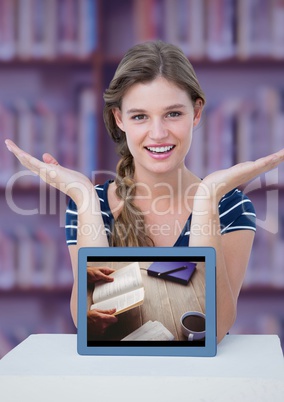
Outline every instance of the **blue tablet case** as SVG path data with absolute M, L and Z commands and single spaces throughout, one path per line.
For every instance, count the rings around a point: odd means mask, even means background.
M 210 247 L 144 247 L 137 248 L 133 247 L 129 248 L 119 247 L 110 248 L 105 247 L 101 248 L 80 248 L 78 254 L 78 317 L 77 350 L 80 355 L 108 355 L 163 356 L 215 356 L 217 349 L 216 322 L 216 261 L 215 250 Z M 183 262 L 193 262 L 198 259 L 205 262 L 205 280 L 204 287 L 205 291 L 206 335 L 204 343 L 184 341 L 130 341 L 126 342 L 118 341 L 110 342 L 108 341 L 88 342 L 87 316 L 87 300 L 88 294 L 87 271 L 86 267 L 88 261 L 143 261 L 159 262 L 160 260 L 172 262 L 174 261 Z M 178 283 L 172 286 L 181 286 Z

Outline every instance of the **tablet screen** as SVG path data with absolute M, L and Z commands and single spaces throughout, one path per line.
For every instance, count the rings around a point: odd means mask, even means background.
M 79 266 L 78 353 L 83 354 L 190 355 L 210 356 L 216 354 L 216 316 L 215 293 L 215 251 L 210 248 L 82 248 L 79 252 Z

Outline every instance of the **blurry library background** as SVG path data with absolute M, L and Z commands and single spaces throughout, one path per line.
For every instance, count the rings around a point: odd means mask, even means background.
M 9 138 L 40 159 L 43 152 L 52 153 L 62 165 L 81 171 L 98 183 L 114 175 L 116 163 L 115 149 L 105 130 L 102 118 L 103 100 L 102 96 L 124 52 L 135 43 L 158 38 L 180 46 L 193 64 L 202 87 L 207 97 L 207 103 L 201 123 L 194 133 L 192 148 L 187 158 L 187 164 L 200 178 L 214 170 L 228 167 L 235 163 L 260 157 L 284 147 L 284 0 L 10 0 L 0 0 L 0 194 L 1 216 L 0 239 L 0 358 L 31 333 L 76 333 L 69 308 L 72 279 L 71 267 L 64 233 L 66 197 L 47 187 L 29 172 L 23 170 L 4 145 L 4 138 Z M 257 215 L 257 230 L 252 255 L 238 304 L 238 317 L 230 333 L 255 334 L 278 334 L 284 347 L 284 208 L 284 165 L 244 186 L 243 190 L 254 202 Z

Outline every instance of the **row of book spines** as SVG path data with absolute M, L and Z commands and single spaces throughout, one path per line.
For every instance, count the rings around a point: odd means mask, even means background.
M 237 163 L 256 159 L 278 151 L 284 147 L 283 124 L 284 126 L 283 94 L 279 91 L 272 88 L 266 88 L 262 94 L 262 102 L 256 93 L 255 99 L 248 100 L 246 99 L 230 99 L 223 103 L 213 106 L 208 107 L 203 113 L 201 121 L 193 132 L 193 138 L 191 148 L 186 160 L 188 167 L 201 177 L 203 177 L 213 171 L 224 168 L 227 168 Z M 278 168 L 278 177 L 272 185 L 284 185 L 284 165 L 280 164 Z M 264 105 L 271 105 L 265 109 Z
M 284 148 L 283 123 L 284 125 L 283 93 L 270 87 L 262 91 L 262 102 L 256 93 L 254 100 L 239 99 L 231 99 L 215 106 L 209 106 L 204 112 L 202 120 L 195 130 L 191 149 L 187 158 L 187 165 L 201 177 L 215 170 L 232 166 L 235 163 L 253 160 Z M 88 176 L 94 171 L 99 168 L 97 151 L 100 145 L 97 122 L 96 94 L 91 86 L 80 93 L 78 102 L 79 106 L 77 113 L 71 112 L 62 113 L 56 112 L 40 101 L 35 105 L 30 106 L 23 100 L 15 102 L 13 108 L 0 105 L 0 120 L 2 126 L 0 132 L 1 143 L 6 138 L 11 138 L 22 148 L 40 159 L 43 152 L 48 152 L 54 155 L 62 165 L 80 171 Z M 5 185 L 10 176 L 19 171 L 19 164 L 3 146 L 2 146 L 0 163 L 1 167 L 0 178 L 0 184 Z M 278 182 L 284 184 L 284 167 L 280 164 Z M 29 176 L 21 183 L 32 184 L 37 183 L 36 178 Z M 270 105 L 266 109 L 263 105 Z
M 72 111 L 55 112 L 48 105 L 41 101 L 34 105 L 29 105 L 23 98 L 10 107 L 0 104 L 0 122 L 1 126 L 0 135 L 2 146 L 6 138 L 13 140 L 18 146 L 35 157 L 41 159 L 44 152 L 49 152 L 65 167 L 76 169 L 87 175 L 97 168 L 98 158 L 96 151 L 96 145 L 98 132 L 97 121 L 96 95 L 92 87 L 87 87 L 80 92 L 78 102 L 78 110 Z M 12 175 L 18 172 L 22 168 L 18 161 L 6 150 L 4 146 L 0 147 L 0 164 L 1 168 L 0 177 L 0 184 L 5 185 Z M 37 182 L 36 178 L 31 175 L 22 178 L 21 182 L 27 184 L 32 184 Z
M 60 248 L 58 248 L 58 241 L 57 236 L 50 234 L 47 230 L 39 229 L 33 232 L 25 227 L 20 226 L 12 233 L 1 232 L 0 237 L 1 243 L 0 247 L 1 251 L 0 289 L 5 290 L 21 289 L 25 290 L 46 289 L 66 288 L 71 286 L 73 282 L 73 277 L 68 249 L 63 240 Z
M 15 58 L 43 58 L 52 59 L 63 55 L 74 56 L 80 58 L 84 58 L 90 55 L 97 49 L 98 43 L 97 20 L 97 0 L 0 0 L 0 6 L 1 10 L 0 19 L 0 60 L 9 60 Z
M 69 253 L 63 239 L 58 240 L 57 236 L 43 229 L 39 229 L 34 231 L 29 230 L 25 227 L 20 226 L 12 233 L 0 232 L 0 239 L 1 258 L 0 281 L 0 289 L 5 290 L 19 289 L 32 290 L 44 288 L 53 290 L 66 288 L 73 283 L 73 279 Z M 276 236 L 271 236 L 269 232 L 257 229 L 257 234 L 246 277 L 244 282 L 244 286 L 253 286 L 257 285 L 274 286 L 284 288 L 283 261 L 284 237 L 280 235 Z M 283 227 L 279 228 L 279 231 L 284 232 L 284 217 L 282 223 Z
M 180 46 L 188 56 L 195 58 L 207 57 L 213 59 L 220 59 L 236 57 L 243 59 L 258 56 L 284 58 L 284 5 L 282 0 L 273 0 L 265 2 L 256 0 L 240 0 L 236 2 L 232 0 L 179 0 L 175 1 L 169 0 L 147 0 L 143 3 L 136 0 L 134 10 L 134 23 L 136 31 L 136 36 L 139 41 L 160 38 Z

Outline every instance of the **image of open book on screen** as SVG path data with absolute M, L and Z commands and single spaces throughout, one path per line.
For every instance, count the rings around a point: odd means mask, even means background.
M 92 299 L 93 303 L 90 308 L 91 310 L 96 309 L 103 310 L 116 309 L 115 315 L 116 315 L 129 310 L 142 304 L 144 300 L 144 290 L 140 268 L 138 262 L 133 262 L 120 269 L 117 270 L 113 273 L 109 275 L 114 279 L 113 282 L 105 282 L 101 281 L 95 284 Z
M 133 248 L 83 248 L 79 250 L 78 301 L 78 353 L 83 354 L 129 354 L 213 356 L 216 352 L 216 305 L 215 250 L 211 248 L 192 248 L 188 247 L 170 248 L 165 247 Z M 190 269 L 189 279 L 178 282 L 167 279 L 167 274 L 182 272 Z M 149 274 L 149 269 L 157 268 L 155 275 Z M 90 276 L 90 269 L 93 273 L 93 277 Z

